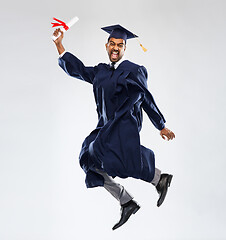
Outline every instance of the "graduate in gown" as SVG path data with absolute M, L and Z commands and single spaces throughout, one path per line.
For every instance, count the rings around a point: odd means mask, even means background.
M 131 177 L 151 183 L 155 186 L 159 195 L 157 206 L 160 206 L 164 200 L 172 179 L 172 175 L 168 174 L 161 174 L 161 171 L 155 167 L 155 156 L 152 150 L 141 145 L 139 133 L 142 126 L 142 109 L 146 112 L 151 121 L 159 131 L 163 139 L 171 140 L 175 137 L 174 133 L 165 127 L 165 119 L 156 104 L 152 95 L 147 88 L 147 71 L 144 66 L 140 66 L 127 60 L 123 61 L 122 58 L 126 49 L 126 45 L 127 39 L 138 37 L 126 29 L 119 25 L 101 28 L 110 34 L 106 44 L 106 49 L 109 56 L 110 64 L 101 63 L 93 67 L 87 67 L 75 56 L 65 50 L 62 44 L 63 34 L 59 28 L 55 30 L 54 34 L 56 37 L 60 31 L 62 35 L 54 41 L 60 55 L 59 60 L 60 67 L 69 75 L 92 84 L 97 108 L 98 120 L 97 126 L 83 142 L 79 158 L 80 164 L 86 175 L 85 183 L 88 188 L 102 186 L 112 194 L 119 202 L 121 206 L 121 217 L 119 221 L 113 228 L 114 230 L 121 226 L 128 220 L 130 216 L 138 211 L 140 207 L 133 199 L 123 186 L 115 182 L 113 178 L 116 177 L 124 178 Z

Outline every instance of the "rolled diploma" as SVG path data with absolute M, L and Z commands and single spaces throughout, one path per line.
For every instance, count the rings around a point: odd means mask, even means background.
M 79 19 L 77 16 L 73 18 L 66 24 L 69 28 L 70 30 L 71 26 L 73 26 Z M 52 40 L 55 41 L 61 34 L 61 32 L 59 32 L 58 36 L 56 36 L 52 35 Z M 67 31 L 63 28 L 61 28 L 61 31 L 63 32 Z

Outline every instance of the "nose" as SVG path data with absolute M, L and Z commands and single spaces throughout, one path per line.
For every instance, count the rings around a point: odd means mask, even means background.
M 114 47 L 114 50 L 119 50 L 119 48 L 116 44 Z

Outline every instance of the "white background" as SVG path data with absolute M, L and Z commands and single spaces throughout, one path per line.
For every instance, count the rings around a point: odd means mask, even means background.
M 226 205 L 225 146 L 225 104 L 226 28 L 225 1 L 215 0 L 175 0 L 105 1 L 69 0 L 34 1 L 23 0 L 19 1 L 6 1 L 1 5 L 0 14 L 1 29 L 0 88 L 0 195 L 0 240 L 63 240 L 82 239 L 106 240 L 124 239 L 160 240 L 226 239 L 225 224 Z M 97 117 L 91 85 L 69 77 L 60 68 L 57 62 L 58 54 L 50 37 L 53 31 L 50 23 L 54 17 L 67 21 L 77 15 L 81 20 L 65 34 L 64 43 L 67 50 L 75 54 L 89 67 L 108 60 L 104 45 L 108 36 L 100 28 L 107 25 L 120 24 L 137 34 L 148 52 L 144 53 L 136 40 L 128 40 L 125 58 L 145 66 L 149 74 L 149 88 L 167 121 L 167 127 L 175 132 L 177 138 L 171 142 L 163 141 L 154 127 L 145 115 L 141 137 L 142 144 L 152 149 L 156 156 L 156 165 L 164 172 L 172 173 L 174 177 L 165 202 L 159 209 L 156 205 L 158 195 L 152 185 L 135 179 L 116 179 L 127 188 L 141 205 L 141 209 L 122 227 L 113 232 L 111 228 L 119 219 L 119 204 L 104 188 L 86 189 L 84 181 L 85 176 L 77 161 L 83 139 L 96 127 Z

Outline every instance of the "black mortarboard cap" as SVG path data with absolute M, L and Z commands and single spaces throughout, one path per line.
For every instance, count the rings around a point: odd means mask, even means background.
M 110 34 L 109 38 L 107 39 L 113 38 L 120 39 L 124 39 L 126 43 L 127 38 L 128 39 L 139 37 L 123 27 L 119 25 L 111 25 L 113 26 L 109 26 L 101 28 L 103 30 Z
M 109 40 L 110 38 L 123 39 L 125 40 L 125 43 L 127 39 L 135 38 L 139 37 L 138 36 L 134 34 L 120 25 L 118 24 L 119 25 L 114 25 L 101 28 L 103 30 L 110 34 L 110 35 L 108 39 Z M 145 53 L 147 50 L 147 49 L 143 47 L 143 46 L 139 41 L 138 39 L 137 39 L 139 43 L 139 44 Z

